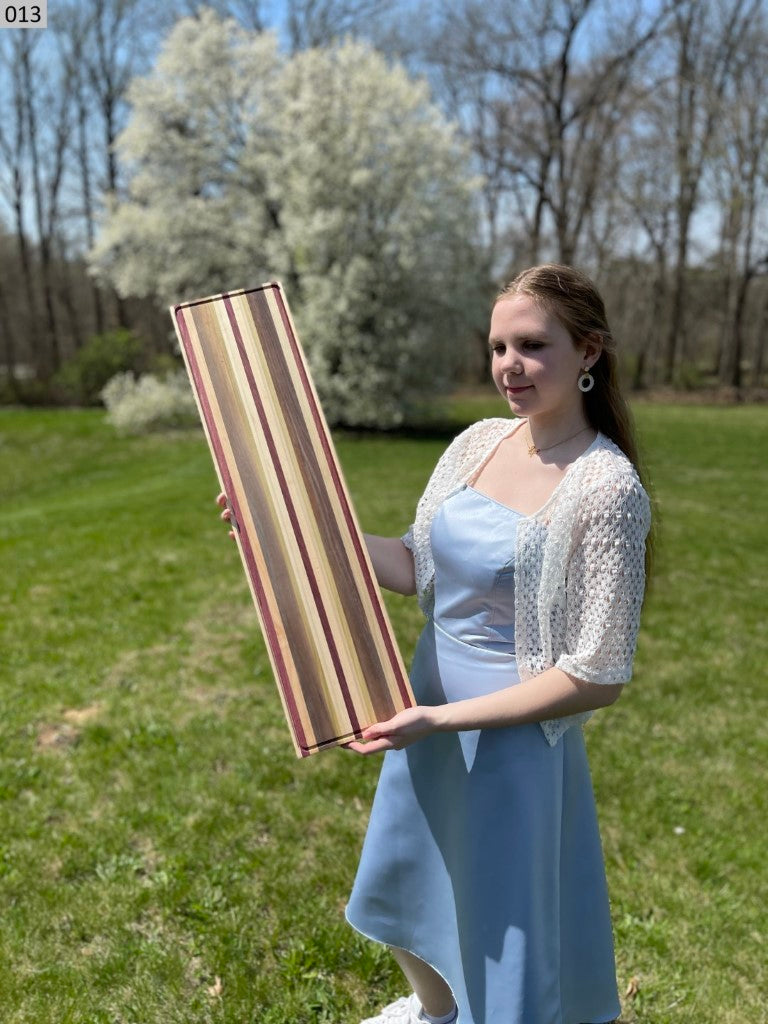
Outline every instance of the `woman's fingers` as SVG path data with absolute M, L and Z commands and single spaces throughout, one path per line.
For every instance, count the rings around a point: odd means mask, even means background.
M 387 751 L 396 747 L 388 737 L 383 737 L 376 740 L 372 740 L 367 742 L 354 741 L 344 745 L 345 748 L 362 755 L 369 755 Z
M 230 538 L 235 539 L 237 530 L 237 524 L 228 505 L 227 495 L 222 491 L 216 498 L 216 504 L 224 510 L 220 514 L 220 518 L 234 527 L 229 533 Z
M 346 748 L 358 754 L 368 755 L 390 750 L 401 750 L 422 737 L 435 731 L 436 725 L 433 719 L 434 709 L 430 707 L 416 706 L 400 712 L 387 721 L 372 724 L 362 730 L 362 740 L 345 744 Z
M 344 745 L 349 749 L 358 754 L 369 755 L 396 748 L 400 745 L 389 734 L 386 727 L 388 723 L 376 723 L 362 730 L 362 739 L 353 741 Z

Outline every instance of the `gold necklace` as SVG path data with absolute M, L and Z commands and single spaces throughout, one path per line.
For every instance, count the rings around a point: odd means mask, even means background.
M 536 446 L 533 442 L 529 427 L 528 426 L 530 443 L 528 446 L 528 456 L 532 457 L 567 442 L 582 433 L 591 429 L 588 425 L 574 434 L 552 445 L 541 448 Z

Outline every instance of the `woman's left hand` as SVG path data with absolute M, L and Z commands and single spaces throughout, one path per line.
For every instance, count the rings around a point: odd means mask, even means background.
M 389 720 L 371 725 L 362 731 L 362 741 L 354 741 L 344 746 L 358 754 L 369 755 L 392 749 L 400 750 L 425 736 L 437 731 L 436 712 L 440 709 L 429 706 L 416 706 L 402 711 Z

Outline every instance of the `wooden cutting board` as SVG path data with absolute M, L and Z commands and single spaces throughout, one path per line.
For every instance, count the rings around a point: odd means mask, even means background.
M 236 537 L 298 757 L 359 738 L 362 728 L 415 703 L 322 410 L 280 284 L 274 283 L 174 305 L 171 312 L 220 482 L 237 524 Z

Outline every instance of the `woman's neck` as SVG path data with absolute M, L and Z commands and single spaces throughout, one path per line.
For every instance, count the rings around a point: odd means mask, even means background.
M 583 410 L 576 410 L 572 415 L 562 415 L 550 417 L 543 414 L 536 417 L 529 417 L 526 430 L 533 445 L 538 449 L 544 450 L 564 442 L 576 436 L 586 435 L 588 430 L 593 430 L 589 423 Z

